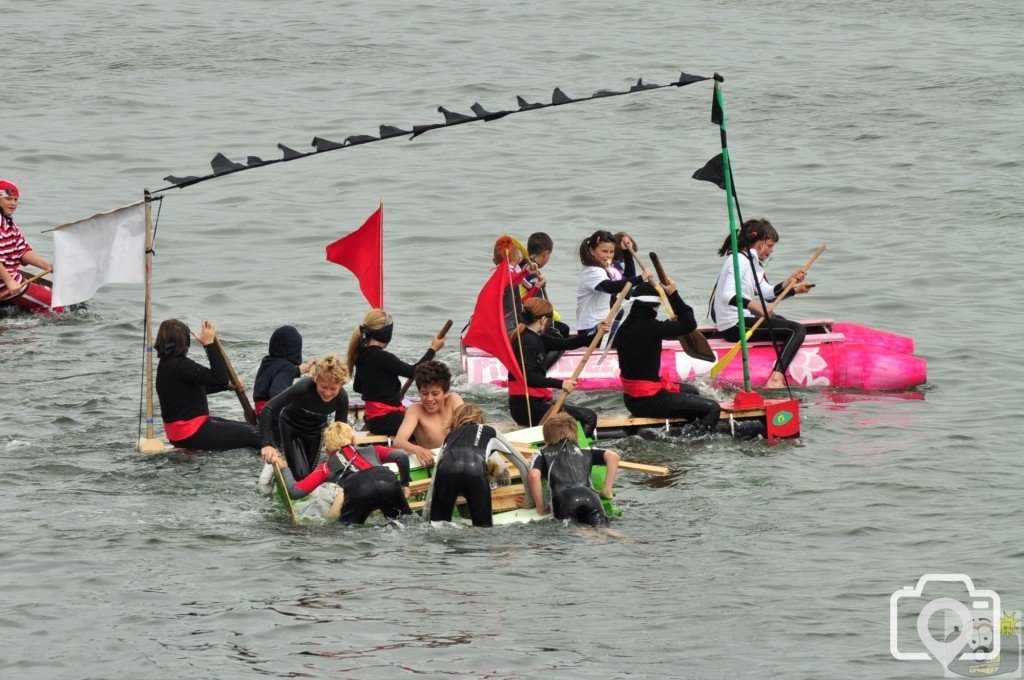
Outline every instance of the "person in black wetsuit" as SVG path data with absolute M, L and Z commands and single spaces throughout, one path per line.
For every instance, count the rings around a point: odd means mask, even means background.
M 203 345 L 210 364 L 207 368 L 187 358 L 191 332 L 187 325 L 176 319 L 166 319 L 159 327 L 154 345 L 159 360 L 155 384 L 165 431 L 169 440 L 177 447 L 213 451 L 247 447 L 258 448 L 260 442 L 259 435 L 255 428 L 244 422 L 227 420 L 210 416 L 207 395 L 229 389 L 230 378 L 223 356 L 215 345 L 216 327 L 206 319 L 202 323 L 202 330 L 196 337 Z
M 332 509 L 340 507 L 338 518 L 342 523 L 363 524 L 372 512 L 379 510 L 388 520 L 412 514 L 406 495 L 392 471 L 382 464 L 394 453 L 405 453 L 378 445 L 352 446 L 356 435 L 348 423 L 334 422 L 323 431 L 323 439 L 327 460 L 297 482 L 282 455 L 276 454 L 273 458 L 274 464 L 280 466 L 290 497 L 295 500 L 303 498 L 323 483 L 339 484 L 340 490 Z M 404 471 L 408 474 L 408 457 Z
M 664 321 L 656 319 L 660 298 L 652 284 L 645 282 L 633 289 L 632 309 L 618 330 L 614 346 L 617 351 L 625 405 L 633 416 L 659 418 L 685 417 L 697 430 L 712 431 L 717 427 L 721 408 L 717 401 L 702 396 L 693 385 L 670 382 L 660 376 L 662 344 L 663 338 L 674 338 L 694 330 L 697 326 L 693 311 L 681 298 L 671 278 L 664 287 L 675 319 Z
M 295 379 L 308 372 L 310 363 L 302 363 L 302 337 L 295 327 L 287 325 L 276 329 L 270 338 L 268 352 L 263 358 L 258 369 L 254 385 L 253 396 L 255 413 L 258 417 L 269 400 L 292 385 Z
M 586 346 L 592 341 L 593 335 L 579 335 L 568 338 L 562 338 L 546 333 L 546 328 L 552 317 L 552 306 L 547 300 L 533 298 L 524 302 L 521 322 L 510 338 L 511 345 L 526 378 L 526 387 L 510 373 L 508 377 L 508 402 L 510 414 L 517 424 L 530 427 L 538 423 L 551 406 L 552 390 L 560 388 L 570 393 L 575 389 L 575 381 L 571 379 L 561 380 L 546 377 L 546 352 L 553 350 L 566 350 Z M 582 422 L 586 435 L 592 436 L 597 426 L 597 414 L 591 409 L 564 403 L 562 409 Z M 518 348 L 522 342 L 522 359 Z M 529 402 L 529 414 L 527 410 L 527 398 Z M 525 359 L 525 367 L 521 366 Z
M 353 389 L 361 395 L 365 403 L 364 421 L 370 433 L 394 437 L 402 424 L 406 410 L 402 403 L 400 377 L 412 378 L 416 367 L 433 359 L 437 351 L 445 346 L 444 338 L 435 337 L 426 353 L 414 365 L 407 364 L 385 349 L 392 340 L 393 318 L 379 309 L 373 309 L 365 316 L 362 323 L 353 334 L 348 348 L 347 365 L 350 373 L 354 370 Z
M 330 354 L 312 363 L 308 377 L 302 379 L 269 401 L 264 408 L 259 421 L 263 460 L 270 463 L 280 447 L 289 465 L 299 479 L 306 477 L 312 470 L 318 458 L 322 431 L 327 424 L 328 416 L 333 413 L 336 422 L 348 422 L 348 396 L 342 386 L 350 378 L 346 366 L 335 354 Z
M 514 446 L 492 427 L 484 424 L 484 414 L 476 405 L 464 404 L 456 409 L 449 423 L 450 431 L 442 445 L 424 511 L 430 521 L 451 522 L 458 495 L 466 499 L 473 525 L 479 527 L 493 527 L 489 467 L 508 471 L 497 452 L 502 452 L 514 463 L 521 466 L 521 473 L 526 472 L 526 465 Z
M 545 445 L 535 457 L 529 475 L 529 487 L 535 500 L 538 514 L 543 515 L 548 514 L 542 491 L 541 480 L 547 479 L 551 497 L 551 511 L 558 520 L 570 519 L 578 523 L 593 526 L 608 525 L 608 520 L 600 497 L 611 498 L 613 485 L 617 474 L 620 455 L 614 451 L 595 448 L 581 450 L 577 443 L 577 423 L 569 414 L 558 413 L 547 420 L 543 427 Z M 591 469 L 593 465 L 607 465 L 607 470 L 605 482 L 600 495 L 591 487 Z

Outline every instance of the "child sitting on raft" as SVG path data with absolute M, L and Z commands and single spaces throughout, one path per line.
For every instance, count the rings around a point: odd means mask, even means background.
M 760 301 L 758 290 L 766 303 L 773 302 L 792 280 L 797 282 L 790 295 L 808 293 L 814 285 L 804 282 L 806 271 L 800 268 L 782 282 L 773 286 L 768 283 L 764 266 L 771 257 L 780 235 L 771 222 L 763 217 L 745 221 L 738 235 L 739 261 L 742 300 L 737 301 L 730 236 L 726 238 L 717 254 L 725 258 L 715 288 L 711 315 L 724 339 L 733 342 L 739 342 L 738 309 L 742 308 L 746 322 L 745 326 L 748 330 L 756 318 L 769 314 L 769 319 L 751 336 L 750 341 L 774 341 L 783 343 L 778 358 L 764 387 L 768 389 L 786 388 L 785 374 L 806 336 L 804 325 L 767 311 Z
M 253 397 L 255 414 L 259 416 L 268 401 L 292 385 L 295 379 L 308 372 L 311 363 L 302 363 L 302 337 L 296 327 L 286 325 L 275 329 L 269 341 L 268 354 L 262 358 L 254 383 Z
M 381 446 L 352 446 L 356 435 L 349 424 L 335 421 L 323 431 L 323 439 L 327 460 L 318 466 L 308 475 L 297 481 L 288 466 L 286 458 L 278 453 L 272 457 L 272 463 L 280 467 L 290 497 L 294 500 L 304 499 L 324 484 L 338 484 L 338 490 L 327 518 L 337 517 L 342 523 L 363 524 L 372 512 L 379 510 L 388 520 L 412 514 L 404 491 L 391 470 L 382 464 L 394 450 Z
M 625 267 L 624 274 L 612 266 L 616 248 L 616 242 L 611 232 L 600 230 L 581 242 L 579 249 L 579 256 L 583 268 L 580 275 L 577 292 L 577 333 L 588 334 L 595 332 L 597 326 L 607 315 L 614 299 L 628 283 L 636 285 L 642 281 L 650 279 L 651 273 L 645 268 L 640 276 L 635 275 L 635 264 L 630 252 L 624 249 Z M 622 245 L 628 249 L 633 243 L 626 236 L 622 241 Z
M 258 448 L 260 441 L 259 435 L 255 428 L 244 422 L 227 420 L 210 416 L 207 395 L 231 388 L 228 369 L 222 354 L 215 345 L 216 329 L 211 322 L 203 319 L 201 332 L 196 337 L 205 349 L 210 367 L 206 368 L 187 357 L 191 332 L 188 326 L 177 319 L 167 319 L 160 324 L 153 346 L 159 359 L 155 384 L 166 435 L 174 446 L 189 449 L 215 451 L 247 447 Z
M 37 283 L 24 284 L 25 280 L 20 271 L 21 265 L 30 265 L 44 270 L 52 269 L 52 265 L 29 246 L 20 229 L 14 222 L 13 215 L 17 209 L 20 197 L 19 189 L 15 184 L 7 180 L 0 180 L 0 302 L 13 304 L 37 313 L 63 312 L 64 308 L 60 307 L 51 310 L 52 295 L 50 289 Z
M 505 454 L 519 468 L 524 480 L 528 469 L 518 450 L 493 427 L 485 424 L 484 414 L 476 405 L 464 404 L 455 410 L 448 425 L 449 433 L 442 445 L 423 513 L 431 521 L 451 522 L 458 496 L 462 495 L 466 500 L 473 525 L 477 527 L 493 527 L 490 473 L 494 469 L 496 478 L 504 478 L 504 485 L 509 483 L 508 469 L 498 452 Z
M 451 382 L 451 373 L 446 364 L 436 360 L 431 360 L 417 367 L 414 373 L 414 378 L 420 397 L 420 402 L 410 406 L 393 441 L 394 445 L 415 456 L 424 467 L 434 464 L 434 456 L 431 449 L 441 446 L 448 432 L 447 427 L 455 410 L 465 402 L 456 392 L 450 392 Z
M 353 389 L 361 395 L 365 403 L 364 421 L 369 432 L 394 438 L 402 424 L 406 410 L 402 403 L 400 378 L 412 378 L 417 367 L 433 359 L 435 355 L 446 344 L 443 338 L 435 337 L 426 353 L 414 365 L 407 364 L 386 349 L 391 340 L 394 326 L 393 318 L 380 309 L 375 309 L 367 313 L 361 325 L 354 331 L 349 344 L 346 363 L 350 372 L 354 371 Z
M 560 520 L 570 519 L 580 524 L 595 526 L 607 525 L 609 521 L 600 498 L 613 498 L 613 485 L 617 474 L 620 457 L 616 451 L 594 448 L 581 450 L 578 444 L 578 424 L 569 414 L 558 413 L 549 418 L 544 424 L 542 429 L 545 445 L 534 458 L 529 475 L 529 488 L 539 515 L 545 515 L 550 512 L 545 503 L 542 488 L 542 480 L 547 479 L 551 497 L 551 512 Z M 599 495 L 591 486 L 591 469 L 593 465 L 607 465 L 605 482 Z
M 545 332 L 553 316 L 552 304 L 546 300 L 535 298 L 525 301 L 519 325 L 509 339 L 526 380 L 525 386 L 509 372 L 508 379 L 508 402 L 510 414 L 517 424 L 528 427 L 538 424 L 552 405 L 552 389 L 562 389 L 570 394 L 577 384 L 571 379 L 560 380 L 547 377 L 547 353 L 551 351 L 562 351 L 586 346 L 593 340 L 593 334 L 580 334 L 567 339 Z M 597 414 L 593 410 L 565 403 L 563 409 L 582 422 L 586 435 L 592 436 L 597 425 Z

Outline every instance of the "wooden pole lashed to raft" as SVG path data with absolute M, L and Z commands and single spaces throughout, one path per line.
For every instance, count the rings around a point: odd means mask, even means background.
M 145 244 L 145 333 L 146 429 L 145 437 L 139 439 L 138 450 L 144 453 L 153 453 L 163 451 L 166 446 L 162 440 L 154 437 L 154 389 L 153 366 L 152 295 L 153 226 L 151 214 L 151 206 L 152 198 L 149 189 L 144 189 L 146 239 Z

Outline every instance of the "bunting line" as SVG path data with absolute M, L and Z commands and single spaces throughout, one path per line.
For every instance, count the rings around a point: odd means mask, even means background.
M 151 193 L 156 194 L 176 188 L 185 188 L 212 179 L 256 168 L 300 159 L 326 152 L 394 138 L 408 136 L 410 140 L 429 131 L 480 121 L 494 121 L 513 114 L 599 99 L 673 87 L 681 87 L 694 83 L 713 79 L 706 76 L 698 76 L 681 72 L 678 80 L 664 85 L 643 82 L 642 78 L 627 90 L 600 90 L 587 97 L 573 98 L 558 87 L 554 88 L 550 103 L 530 102 L 521 96 L 517 96 L 517 109 L 489 111 L 478 103 L 474 103 L 470 108 L 474 115 L 458 113 L 441 106 L 437 110 L 444 116 L 444 122 L 412 126 L 411 130 L 388 125 L 379 125 L 378 136 L 359 134 L 349 135 L 342 143 L 316 136 L 310 144 L 315 150 L 303 152 L 278 143 L 277 147 L 283 153 L 281 158 L 265 160 L 258 156 L 248 156 L 245 163 L 233 161 L 219 151 L 210 162 L 212 173 L 199 176 L 182 176 L 168 175 L 163 179 L 170 184 Z

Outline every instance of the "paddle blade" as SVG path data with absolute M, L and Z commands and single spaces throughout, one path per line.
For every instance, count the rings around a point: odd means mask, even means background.
M 716 362 L 716 356 L 703 334 L 699 330 L 695 330 L 685 335 L 679 337 L 680 341 L 686 354 L 693 358 L 711 362 Z
M 712 367 L 710 371 L 711 378 L 715 378 L 727 367 L 740 351 L 741 347 L 738 343 L 732 348 L 720 359 Z

